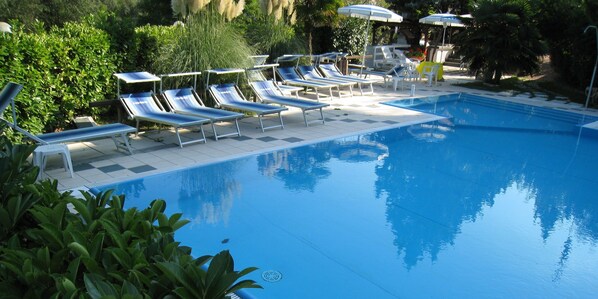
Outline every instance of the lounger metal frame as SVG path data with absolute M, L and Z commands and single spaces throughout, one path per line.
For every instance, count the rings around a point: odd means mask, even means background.
M 229 111 L 225 111 L 220 109 L 207 107 L 196 92 L 191 88 L 184 88 L 180 89 L 168 90 L 162 92 L 162 96 L 165 100 L 170 111 L 180 114 L 196 116 L 209 119 L 216 142 L 221 138 L 233 136 L 241 137 L 240 127 L 238 122 L 239 118 L 243 118 L 244 114 Z M 168 97 L 168 91 L 173 92 L 178 90 L 190 90 L 190 92 L 193 97 L 193 101 L 196 101 L 197 105 L 194 110 L 189 110 L 175 107 L 176 105 L 174 101 L 179 101 L 175 98 Z M 218 134 L 215 123 L 220 122 L 224 122 L 227 121 L 234 121 L 236 132 L 234 132 L 223 134 Z M 216 116 L 209 110 L 216 110 L 216 112 L 226 112 L 230 115 L 220 116 Z
M 323 75 L 329 78 L 340 78 L 346 80 L 350 80 L 357 83 L 359 89 L 362 96 L 364 95 L 363 84 L 369 84 L 372 96 L 374 94 L 374 90 L 373 85 L 376 81 L 374 80 L 361 78 L 348 75 L 343 75 L 341 71 L 337 67 L 335 64 L 319 64 L 318 66 L 320 70 Z
M 228 104 L 220 98 L 220 92 L 216 89 L 221 86 L 230 87 L 234 90 L 229 92 L 233 92 L 236 94 L 232 95 L 239 98 L 234 100 L 242 104 L 247 103 L 251 104 L 260 105 L 273 107 L 269 105 L 256 103 L 248 101 L 243 94 L 236 84 L 232 84 L 219 84 L 211 85 L 208 89 L 212 97 L 220 107 L 228 109 L 240 110 L 252 112 L 256 114 L 258 118 L 262 132 L 263 132 L 267 129 L 279 128 L 284 129 L 284 124 L 281 113 L 288 108 L 272 109 L 266 113 L 249 107 L 244 107 L 237 105 Z M 269 114 L 273 114 L 277 112 L 280 123 L 280 125 L 275 125 L 264 127 L 263 120 L 263 116 Z
M 289 106 L 301 109 L 303 116 L 305 125 L 309 127 L 309 123 L 320 122 L 325 125 L 325 119 L 323 113 L 323 108 L 330 105 L 326 103 L 317 103 L 309 100 L 283 96 L 282 92 L 273 81 L 267 80 L 269 81 L 264 81 L 250 82 L 249 85 L 260 100 L 265 103 L 273 103 L 285 106 Z M 319 110 L 320 114 L 320 119 L 314 120 L 308 122 L 306 114 L 308 110 Z
M 388 83 L 392 78 L 396 76 L 400 76 L 399 72 L 403 70 L 403 69 L 407 70 L 407 66 L 400 64 L 395 66 L 389 70 L 385 71 L 380 71 L 368 69 L 363 69 L 359 71 L 355 69 L 350 69 L 350 71 L 360 72 L 364 79 L 367 79 L 368 74 L 369 75 L 375 75 L 380 76 L 383 78 L 384 86 L 388 88 Z M 401 76 L 404 77 L 406 76 Z
M 241 137 L 241 134 L 238 119 L 244 117 L 244 114 L 208 107 L 206 106 L 196 91 L 197 85 L 197 78 L 202 72 L 186 72 L 188 73 L 166 74 L 160 75 L 160 79 L 172 77 L 193 76 L 193 88 L 186 88 L 174 89 L 163 91 L 163 79 L 160 83 L 160 92 L 170 111 L 181 114 L 197 116 L 210 119 L 210 122 L 215 139 L 217 142 L 220 138 L 234 136 Z M 188 102 L 192 109 L 185 109 L 179 105 L 176 104 L 177 99 L 168 97 L 168 93 L 179 90 L 189 90 L 193 98 L 193 99 Z M 235 123 L 236 133 L 218 134 L 217 132 L 215 123 L 220 122 L 231 121 L 232 119 Z
M 293 95 L 297 98 L 299 98 L 299 91 L 304 90 L 304 87 L 281 84 L 276 80 L 276 68 L 280 64 L 265 64 L 263 65 L 254 65 L 254 67 L 245 70 L 247 81 L 250 82 L 266 81 L 268 80 L 263 74 L 262 70 L 268 68 L 272 68 L 273 80 L 277 87 L 285 94 Z
M 302 66 L 299 66 L 296 68 L 298 72 L 304 79 L 313 81 L 318 82 L 333 84 L 337 84 L 337 90 L 340 99 L 342 97 L 342 93 L 340 87 L 348 87 L 349 89 L 348 95 L 352 97 L 353 95 L 353 86 L 357 84 L 357 83 L 353 81 L 343 80 L 335 78 L 327 78 L 321 75 L 318 71 L 316 67 L 311 65 L 306 65 Z
M 156 98 L 154 92 L 145 92 L 147 93 L 123 94 L 119 97 L 129 116 L 136 121 L 136 134 L 138 134 L 140 121 L 145 121 L 171 126 L 175 129 L 176 137 L 177 135 L 178 145 L 182 148 L 184 145 L 196 143 L 206 143 L 207 141 L 202 125 L 209 122 L 209 119 L 185 115 L 176 114 L 172 112 L 166 112 L 164 108 Z M 153 117 L 150 114 L 145 116 L 135 112 L 134 107 L 135 103 L 130 103 L 130 99 L 135 98 L 140 96 L 149 97 L 152 102 L 148 103 L 154 111 L 152 111 Z M 194 126 L 199 127 L 201 135 L 200 139 L 183 142 L 180 136 L 179 128 L 192 127 Z
M 316 94 L 316 98 L 319 102 L 320 98 L 320 94 L 317 90 L 321 88 L 326 88 L 329 90 L 329 94 L 330 98 L 334 98 L 332 88 L 336 88 L 339 89 L 339 95 L 340 93 L 340 88 L 338 84 L 334 84 L 328 83 L 318 82 L 311 80 L 305 80 L 297 73 L 293 67 L 288 67 L 288 69 L 292 69 L 297 76 L 297 78 L 292 78 L 288 77 L 285 73 L 281 72 L 281 68 L 276 68 L 276 71 L 283 82 L 283 83 L 287 85 L 298 86 L 306 88 L 310 88 L 314 90 Z M 287 68 L 282 68 L 283 70 Z

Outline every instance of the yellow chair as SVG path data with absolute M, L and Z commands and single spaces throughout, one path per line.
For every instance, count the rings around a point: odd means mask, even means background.
M 434 63 L 436 64 L 429 64 L 422 66 L 420 73 L 422 77 L 427 77 L 428 81 L 427 87 L 428 86 L 432 86 L 432 82 L 434 81 L 434 84 L 437 84 L 439 75 L 440 64 Z

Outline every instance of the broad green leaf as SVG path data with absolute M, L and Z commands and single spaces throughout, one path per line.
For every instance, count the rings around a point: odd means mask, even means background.
M 85 273 L 84 276 L 84 281 L 87 292 L 90 297 L 94 299 L 116 298 L 120 297 L 114 286 L 103 281 L 101 277 L 93 274 Z
M 82 244 L 75 242 L 73 242 L 68 245 L 68 246 L 70 249 L 78 255 L 82 257 L 89 258 L 90 256 L 88 250 Z
M 69 279 L 65 277 L 61 277 L 57 279 L 57 284 L 61 290 L 63 292 L 68 293 L 76 291 L 77 289 L 74 283 Z
M 191 292 L 192 296 L 187 298 L 200 298 L 199 292 L 198 294 L 195 286 L 191 280 L 186 274 L 183 268 L 174 263 L 162 262 L 157 264 L 158 268 L 173 282 L 180 285 L 189 292 Z
M 91 222 L 92 221 L 91 216 L 87 208 L 87 207 L 86 203 L 82 200 L 77 198 L 73 198 L 75 199 L 69 200 L 69 203 L 73 205 L 74 209 L 81 217 L 84 223 L 87 224 Z

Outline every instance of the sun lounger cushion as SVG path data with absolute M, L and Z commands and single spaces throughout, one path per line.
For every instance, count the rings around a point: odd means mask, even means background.
M 177 113 L 186 113 L 198 115 L 216 121 L 233 119 L 243 117 L 243 114 L 225 110 L 202 106 L 196 99 L 191 88 L 183 88 L 179 89 L 167 90 L 163 92 L 165 98 Z
M 111 124 L 89 127 L 62 131 L 60 132 L 48 133 L 35 136 L 41 140 L 41 143 L 48 144 L 53 144 L 71 142 L 84 141 L 99 138 L 109 137 L 129 133 L 135 132 L 136 128 L 123 124 L 115 123 Z
M 266 114 L 275 113 L 286 110 L 286 108 L 269 105 L 258 103 L 250 102 L 241 97 L 240 96 L 234 84 L 220 84 L 210 86 L 210 88 L 217 101 L 221 106 L 226 107 L 253 112 L 259 114 Z

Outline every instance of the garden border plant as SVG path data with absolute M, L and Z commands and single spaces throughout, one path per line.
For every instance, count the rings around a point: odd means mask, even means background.
M 233 258 L 227 250 L 212 256 L 192 257 L 190 247 L 181 246 L 174 238 L 175 231 L 189 222 L 181 214 L 165 215 L 166 202 L 160 199 L 154 201 L 145 209 L 130 208 L 124 210 L 125 196 L 113 195 L 111 191 L 103 192 L 96 195 L 84 192 L 84 198 L 76 198 L 69 192 L 58 192 L 57 181 L 47 180 L 36 182 L 39 169 L 26 160 L 36 147 L 32 145 L 12 144 L 3 133 L 0 138 L 0 280 L 1 298 L 224 298 L 226 294 L 245 288 L 261 288 L 255 281 L 239 279 L 257 268 L 251 267 L 235 272 Z M 3 124 L 0 131 L 6 130 Z

